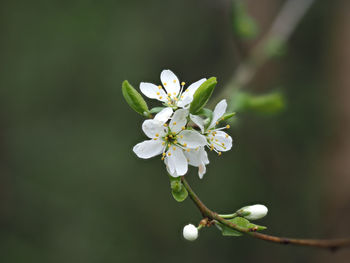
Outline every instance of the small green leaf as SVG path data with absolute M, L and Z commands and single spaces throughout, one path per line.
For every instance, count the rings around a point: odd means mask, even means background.
M 240 236 L 244 235 L 240 232 L 220 223 L 216 223 L 216 225 L 218 228 L 218 229 L 222 231 L 222 235 L 225 236 Z
M 279 92 L 274 92 L 267 94 L 259 95 L 255 95 L 243 92 L 240 92 L 233 98 L 232 105 L 234 109 L 238 112 L 254 112 L 269 115 L 278 113 L 284 110 L 286 105 L 284 96 Z
M 149 111 L 149 112 L 153 114 L 156 113 L 158 113 L 166 107 L 155 107 L 153 108 Z
M 242 217 L 236 217 L 234 218 L 227 221 L 229 221 L 243 228 L 250 229 L 252 230 L 250 231 L 259 231 L 264 230 L 267 228 L 264 226 L 262 226 L 251 223 L 246 219 Z M 227 236 L 240 236 L 243 234 L 242 233 L 227 226 L 220 223 L 218 223 L 218 228 L 222 231 L 222 235 Z
M 129 105 L 132 108 L 141 115 L 146 116 L 150 113 L 149 112 L 147 104 L 143 98 L 142 98 L 141 94 L 134 89 L 126 79 L 122 84 L 122 92 L 124 97 L 126 101 Z
M 181 202 L 185 200 L 187 198 L 188 194 L 187 190 L 186 189 L 183 185 L 180 177 L 173 177 L 169 175 L 171 190 L 172 188 L 172 194 L 175 200 L 179 202 Z
M 232 2 L 232 5 L 233 9 L 232 20 L 234 33 L 239 37 L 243 39 L 251 39 L 257 36 L 259 31 L 258 25 L 257 24 L 254 18 L 249 15 L 246 10 L 246 7 L 244 1 L 240 0 L 236 0 Z
M 215 87 L 217 83 L 217 81 L 215 77 L 211 77 L 203 83 L 202 84 L 196 91 L 193 96 L 193 100 L 190 105 L 190 113 L 193 114 L 198 114 L 199 111 L 205 106 L 212 94 Z
M 227 113 L 222 116 L 222 120 L 227 120 L 236 115 L 236 113 L 234 112 L 230 113 Z
M 187 190 L 183 187 L 182 187 L 181 191 L 177 192 L 176 193 L 173 189 L 172 192 L 172 194 L 174 198 L 177 202 L 182 202 L 187 198 L 188 194 Z
M 205 116 L 205 117 L 210 119 L 211 120 L 213 116 L 213 111 L 207 108 L 203 108 L 195 115 L 200 115 Z

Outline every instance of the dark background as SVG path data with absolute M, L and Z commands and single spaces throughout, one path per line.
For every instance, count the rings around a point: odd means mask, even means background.
M 200 222 L 200 214 L 189 200 L 182 203 L 175 202 L 170 194 L 168 178 L 160 159 L 142 160 L 133 155 L 132 146 L 146 138 L 141 130 L 142 118 L 129 108 L 121 95 L 121 82 L 127 78 L 137 89 L 140 81 L 158 83 L 161 70 L 169 68 L 183 81 L 190 83 L 204 77 L 217 76 L 219 83 L 216 93 L 225 86 L 244 54 L 234 49 L 238 41 L 232 33 L 231 9 L 229 0 L 75 1 L 23 1 L 2 1 L 0 8 L 0 262 L 239 262 L 349 262 L 349 249 L 333 253 L 315 249 L 276 245 L 247 237 L 234 238 L 224 237 L 214 228 L 204 229 L 196 243 L 183 240 L 181 232 L 184 224 Z M 266 64 L 246 89 L 257 94 L 278 89 L 283 92 L 288 103 L 284 113 L 272 116 L 238 113 L 239 120 L 230 132 L 234 140 L 234 148 L 220 157 L 210 153 L 211 163 L 203 180 L 198 179 L 195 168 L 186 176 L 207 205 L 219 212 L 231 212 L 245 204 L 263 203 L 269 207 L 269 216 L 258 222 L 268 226 L 268 233 L 284 236 L 326 238 L 350 235 L 350 161 L 350 89 L 350 5 L 348 1 L 324 1 L 318 0 L 311 8 L 291 38 L 285 56 Z M 255 1 L 246 1 L 249 12 L 259 23 L 261 37 L 276 15 L 283 1 L 273 0 Z M 241 43 L 245 52 L 254 44 L 254 40 Z

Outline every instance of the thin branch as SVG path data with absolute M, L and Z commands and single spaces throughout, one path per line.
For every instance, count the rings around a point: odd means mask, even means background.
M 286 43 L 307 11 L 315 0 L 287 0 L 284 4 L 271 26 L 269 30 L 255 46 L 251 51 L 248 56 L 238 67 L 230 80 L 226 86 L 217 96 L 213 103 L 223 98 L 229 98 L 237 90 L 247 85 L 253 78 L 261 66 L 271 58 L 271 55 L 266 52 L 267 45 L 269 45 L 271 40 L 275 40 L 282 44 Z
M 216 220 L 221 223 L 229 227 L 238 231 L 249 235 L 255 238 L 275 243 L 284 244 L 291 244 L 295 245 L 304 246 L 314 247 L 328 249 L 334 251 L 341 248 L 350 247 L 350 238 L 336 239 L 302 239 L 288 238 L 275 236 L 254 232 L 254 229 L 244 228 L 237 225 L 221 217 L 215 212 L 211 210 L 203 203 L 192 189 L 184 177 L 182 175 L 181 179 L 183 184 L 187 190 L 191 199 L 195 204 L 202 214 L 203 218 L 207 218 L 211 220 Z

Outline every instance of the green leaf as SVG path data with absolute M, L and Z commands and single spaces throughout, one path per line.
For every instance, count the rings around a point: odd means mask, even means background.
M 180 177 L 176 177 L 176 178 L 169 175 L 171 190 L 172 188 L 172 194 L 175 200 L 179 202 L 181 202 L 185 200 L 187 198 L 188 194 L 187 190 L 186 189 L 183 185 Z
M 259 231 L 264 230 L 267 228 L 264 226 L 258 225 L 251 223 L 246 219 L 242 217 L 236 217 L 234 218 L 227 221 L 229 221 L 243 228 L 250 229 L 252 229 L 252 231 Z M 227 236 L 240 236 L 243 234 L 242 233 L 227 226 L 220 223 L 218 223 L 218 228 L 222 231 L 222 235 Z
M 190 113 L 193 114 L 198 114 L 203 107 L 205 106 L 212 94 L 215 87 L 217 83 L 217 81 L 215 77 L 211 77 L 203 83 L 202 84 L 196 91 L 193 96 L 193 100 L 190 105 Z
M 232 105 L 234 109 L 239 112 L 254 112 L 269 115 L 278 113 L 284 110 L 286 105 L 284 96 L 280 92 L 275 92 L 267 94 L 259 95 L 255 95 L 243 92 L 240 92 L 233 98 Z
M 141 95 L 137 90 L 133 88 L 127 80 L 125 80 L 122 84 L 122 92 L 124 97 L 126 101 L 132 109 L 133 109 L 138 113 L 144 116 L 150 115 L 149 114 L 149 112 L 147 104 Z
M 188 194 L 187 190 L 183 187 L 182 187 L 181 191 L 177 192 L 173 190 L 172 191 L 173 198 L 178 202 L 182 202 L 187 198 Z
M 222 120 L 227 120 L 236 115 L 236 113 L 234 112 L 230 113 L 227 113 L 222 116 Z
M 246 8 L 244 1 L 240 0 L 236 0 L 232 2 L 233 11 L 232 18 L 232 20 L 234 33 L 239 37 L 243 39 L 251 39 L 257 36 L 259 31 L 258 25 L 257 24 L 255 20 L 247 13 Z
M 153 114 L 156 113 L 158 113 L 166 107 L 155 107 L 153 108 L 149 111 L 149 112 Z

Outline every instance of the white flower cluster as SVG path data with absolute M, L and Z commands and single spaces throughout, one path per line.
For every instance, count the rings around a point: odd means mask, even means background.
M 174 177 L 185 175 L 188 170 L 188 165 L 198 167 L 198 174 L 201 179 L 206 171 L 206 166 L 209 162 L 208 156 L 205 147 L 215 151 L 221 156 L 221 152 L 230 150 L 232 146 L 232 138 L 222 130 L 229 128 L 229 125 L 217 129 L 217 127 L 226 111 L 227 105 L 226 100 L 220 101 L 216 106 L 213 112 L 213 117 L 209 124 L 206 123 L 206 119 L 189 113 L 189 107 L 195 92 L 206 79 L 202 79 L 192 84 L 184 90 L 185 82 L 181 83 L 175 74 L 169 70 L 162 70 L 160 77 L 162 85 L 157 85 L 141 82 L 140 89 L 143 94 L 152 99 L 156 99 L 162 102 L 165 108 L 155 115 L 154 119 L 145 120 L 141 126 L 145 134 L 149 139 L 134 146 L 133 150 L 138 157 L 146 159 L 162 154 L 161 158 L 164 162 L 170 175 Z

